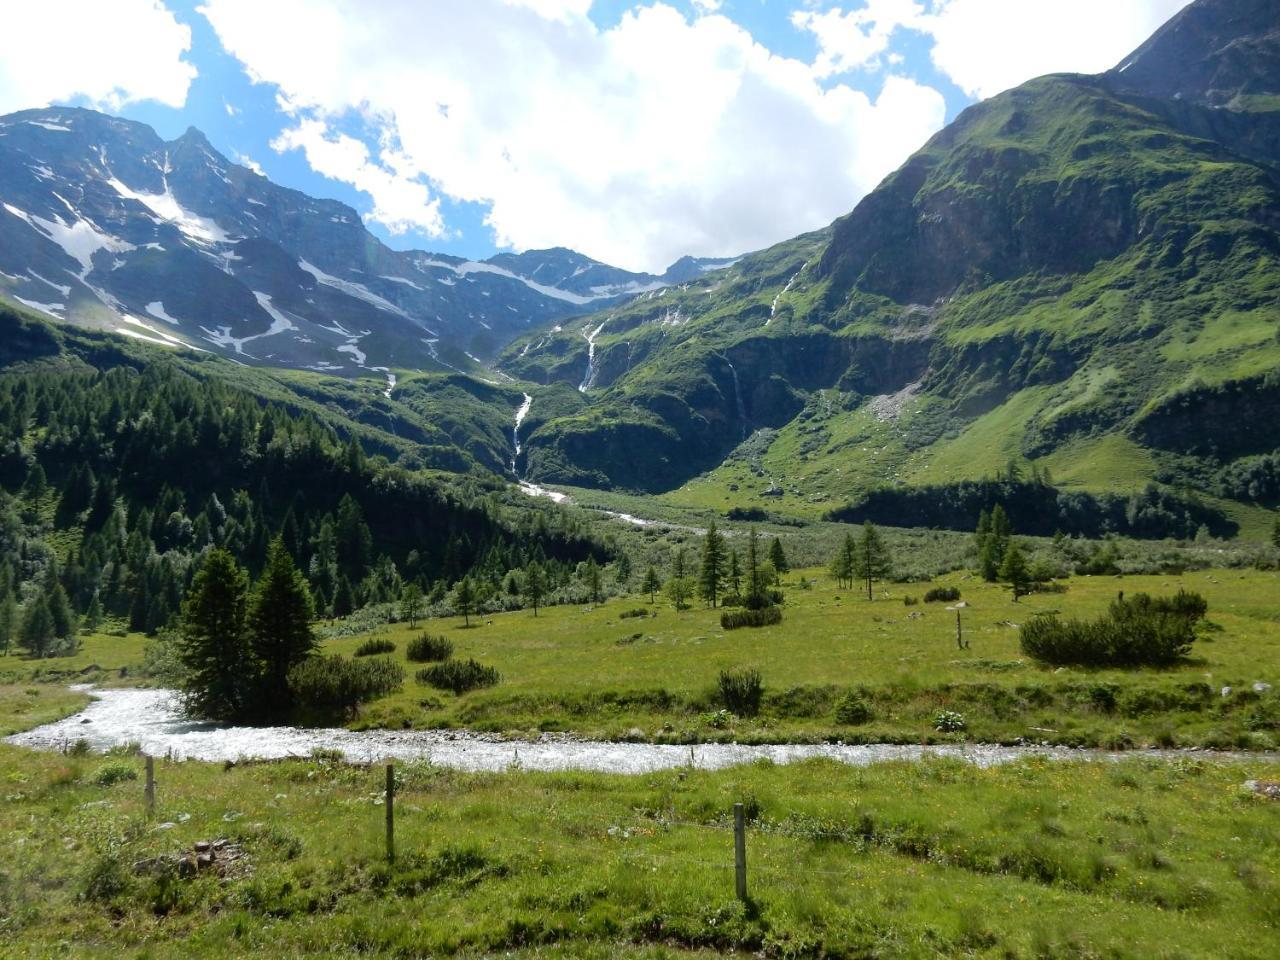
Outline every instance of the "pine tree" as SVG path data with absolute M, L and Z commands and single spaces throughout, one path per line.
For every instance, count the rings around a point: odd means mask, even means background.
M 464 616 L 464 627 L 469 627 L 469 616 L 474 612 L 476 600 L 475 589 L 469 576 L 464 576 L 455 588 L 453 602 L 456 611 Z
M 526 568 L 523 595 L 533 608 L 535 618 L 538 612 L 540 602 L 547 592 L 548 587 L 547 578 L 542 566 L 538 562 L 534 561 Z
M 662 583 L 655 568 L 652 564 L 648 566 L 641 585 L 641 590 L 649 594 L 651 604 L 656 602 L 656 593 L 662 589 Z
M 214 549 L 207 553 L 190 587 L 183 609 L 180 655 L 186 670 L 183 687 L 188 709 L 197 716 L 218 720 L 237 720 L 246 716 L 256 672 L 245 624 L 248 577 L 226 550 Z
M 56 636 L 54 622 L 45 596 L 42 594 L 29 601 L 24 610 L 19 639 L 20 644 L 30 655 L 41 659 L 49 653 Z
M 716 607 L 724 575 L 725 561 L 725 549 L 724 538 L 717 530 L 714 518 L 710 523 L 704 539 L 701 564 L 698 581 L 699 596 L 710 604 L 712 608 Z
M 1001 579 L 1010 584 L 1015 602 L 1023 595 L 1029 592 L 1030 582 L 1026 558 L 1016 541 L 1011 541 L 1006 549 L 999 573 Z
M 402 588 L 400 596 L 400 619 L 408 622 L 411 629 L 416 628 L 416 621 L 421 616 L 423 607 L 423 591 L 417 582 L 410 582 Z
M 772 542 L 769 551 L 769 560 L 778 574 L 783 575 L 790 572 L 790 567 L 783 548 L 780 538 L 775 537 Z
M 731 548 L 729 552 L 727 577 L 726 578 L 727 584 L 735 596 L 740 595 L 742 575 L 740 558 L 736 548 Z
M 875 526 L 869 520 L 864 523 L 862 533 L 856 544 L 853 574 L 856 578 L 865 581 L 868 601 L 873 599 L 873 581 L 886 578 L 891 570 L 891 561 L 888 549 Z
M 281 537 L 277 536 L 269 545 L 265 567 L 249 603 L 247 621 L 252 651 L 262 665 L 265 702 L 276 707 L 289 703 L 288 671 L 312 654 L 319 647 L 311 626 L 314 614 L 311 596 L 305 579 L 297 568 Z

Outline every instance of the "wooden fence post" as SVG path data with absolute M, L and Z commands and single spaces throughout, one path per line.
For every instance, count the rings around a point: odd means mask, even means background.
M 394 773 L 394 767 L 393 763 L 387 763 L 386 770 L 385 815 L 386 819 L 386 855 L 389 863 L 394 863 L 395 856 L 394 845 L 394 794 L 395 790 Z
M 734 818 L 734 831 L 736 894 L 738 899 L 745 902 L 748 898 L 747 889 L 746 855 L 745 818 L 744 807 L 742 803 L 735 803 L 733 808 Z
M 154 813 L 155 809 L 155 790 L 154 767 L 154 759 L 149 753 L 145 757 L 145 784 L 144 795 L 146 810 L 149 815 Z

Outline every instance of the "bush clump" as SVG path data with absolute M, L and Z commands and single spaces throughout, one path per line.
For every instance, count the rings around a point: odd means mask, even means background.
M 447 660 L 434 666 L 418 671 L 416 675 L 418 682 L 440 689 L 448 690 L 460 695 L 471 690 L 499 684 L 500 676 L 496 668 L 483 665 L 471 658 L 465 661 L 455 660 Z
M 874 711 L 863 696 L 853 693 L 847 693 L 836 703 L 835 714 L 836 722 L 843 725 L 855 726 L 868 723 L 874 719 Z
M 394 642 L 384 638 L 372 638 L 360 644 L 357 648 L 354 655 L 360 657 L 383 654 L 389 654 L 394 652 L 396 648 L 396 644 Z
M 395 691 L 403 685 L 404 669 L 392 660 L 382 657 L 365 660 L 352 660 L 337 656 L 313 656 L 296 665 L 288 674 L 288 685 L 295 704 L 300 709 L 335 715 L 354 716 L 360 704 Z
M 726 708 L 736 715 L 742 717 L 755 716 L 759 711 L 763 695 L 763 682 L 760 674 L 756 669 L 736 670 L 721 670 L 718 680 L 720 697 Z
M 454 649 L 452 641 L 442 636 L 432 636 L 424 633 L 410 641 L 406 650 L 406 657 L 412 662 L 427 662 L 446 661 L 452 656 Z
M 1035 617 L 1022 627 L 1021 643 L 1024 653 L 1042 662 L 1055 665 L 1112 666 L 1161 666 L 1176 663 L 1187 655 L 1195 639 L 1195 623 L 1207 613 L 1207 603 L 1201 595 L 1182 590 L 1172 597 L 1153 598 L 1146 594 L 1137 594 L 1127 600 L 1122 595 L 1112 602 L 1107 614 L 1095 621 L 1063 620 L 1053 615 Z
M 641 618 L 645 618 L 649 616 L 649 609 L 641 607 L 622 611 L 619 615 L 619 619 Z
M 138 773 L 133 765 L 117 761 L 107 763 L 97 769 L 91 778 L 94 784 L 101 786 L 110 786 L 118 783 L 137 779 Z
M 729 611 L 721 614 L 721 625 L 723 629 L 730 630 L 746 627 L 761 627 L 779 624 L 782 620 L 782 612 L 779 606 L 769 606 L 756 610 L 746 608 Z
M 961 597 L 961 592 L 959 588 L 955 587 L 935 587 L 927 591 L 924 596 L 924 603 L 946 602 L 950 603 L 958 601 Z

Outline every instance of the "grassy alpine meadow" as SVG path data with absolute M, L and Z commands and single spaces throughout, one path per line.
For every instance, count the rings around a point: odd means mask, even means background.
M 960 739 L 1009 742 L 1018 740 L 1122 748 L 1143 744 L 1273 749 L 1280 724 L 1280 575 L 1272 571 L 1208 570 L 1173 576 L 1075 577 L 1063 582 L 1066 592 L 1033 594 L 1013 603 L 1008 588 L 956 573 L 927 584 L 876 584 L 872 602 L 861 589 L 840 589 L 820 570 L 788 575 L 784 618 L 779 626 L 722 630 L 719 611 L 700 606 L 679 613 L 663 598 L 621 597 L 596 606 L 570 605 L 472 617 L 468 628 L 459 617 L 379 627 L 370 633 L 327 641 L 325 651 L 350 654 L 372 637 L 391 641 L 408 677 L 403 691 L 365 706 L 356 725 L 403 727 L 463 727 L 515 734 L 565 730 L 594 737 L 682 742 L 729 740 L 744 742 L 824 740 L 909 742 Z M 1101 615 L 1119 592 L 1170 595 L 1183 588 L 1204 594 L 1210 611 L 1187 661 L 1168 669 L 1046 668 L 1025 657 L 1019 646 L 1019 626 L 1037 613 L 1056 611 L 1069 618 Z M 413 679 L 423 666 L 405 659 L 409 641 L 423 633 L 448 639 L 456 660 L 472 659 L 499 672 L 498 684 L 457 695 Z M 720 671 L 755 668 L 764 682 L 763 703 L 757 716 L 736 716 L 717 691 Z M 957 586 L 967 606 L 960 613 L 965 647 L 956 644 L 956 615 L 943 603 L 903 603 L 937 586 Z M 938 723 L 943 711 L 959 715 L 960 722 Z
M 385 860 L 384 768 L 344 765 L 322 755 L 270 764 L 159 763 L 155 812 L 143 804 L 142 758 L 126 749 L 107 754 L 42 754 L 0 745 L 0 933 L 4 957 L 280 957 L 343 956 L 688 957 L 743 951 L 766 957 L 1239 958 L 1274 956 L 1280 922 L 1280 806 L 1255 786 L 1280 779 L 1280 761 L 1222 762 L 1201 758 L 1060 764 L 1037 758 L 990 770 L 942 759 L 854 768 L 823 760 L 783 767 L 762 763 L 717 772 L 689 769 L 631 776 L 573 773 L 461 773 L 421 763 L 396 768 L 396 859 Z M 748 901 L 735 898 L 732 804 L 747 811 Z M 21 691 L 3 688 L 4 715 L 37 722 L 42 709 Z M 196 864 L 207 843 L 213 859 Z

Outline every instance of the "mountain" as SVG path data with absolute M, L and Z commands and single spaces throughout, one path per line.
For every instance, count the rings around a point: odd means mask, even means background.
M 527 329 L 672 282 L 664 277 L 626 272 L 563 249 L 499 255 L 481 263 L 420 251 L 394 252 L 368 233 L 354 209 L 336 201 L 316 199 L 278 185 L 224 157 L 195 129 L 168 143 L 146 126 L 84 109 L 52 108 L 0 116 L 0 294 L 57 318 L 119 331 L 132 337 L 220 352 L 245 362 L 343 373 L 446 368 L 471 370 Z M 672 269 L 681 280 L 726 261 L 682 261 Z
M 1280 436 L 1266 427 L 1280 412 L 1280 6 L 1270 0 L 1197 0 L 1108 74 L 1045 76 L 967 109 L 831 228 L 747 257 L 718 272 L 531 334 L 508 347 L 499 367 L 515 377 L 579 388 L 586 402 L 567 414 L 539 419 L 536 393 L 522 436 L 524 467 L 531 480 L 642 490 L 687 503 L 860 518 L 876 504 L 885 520 L 912 490 L 941 488 L 1033 470 L 1063 492 L 1147 491 L 1183 502 L 1192 496 L 1248 523 L 1261 523 L 1251 505 L 1280 503 Z M 941 526 L 970 522 L 940 514 L 916 519 Z

